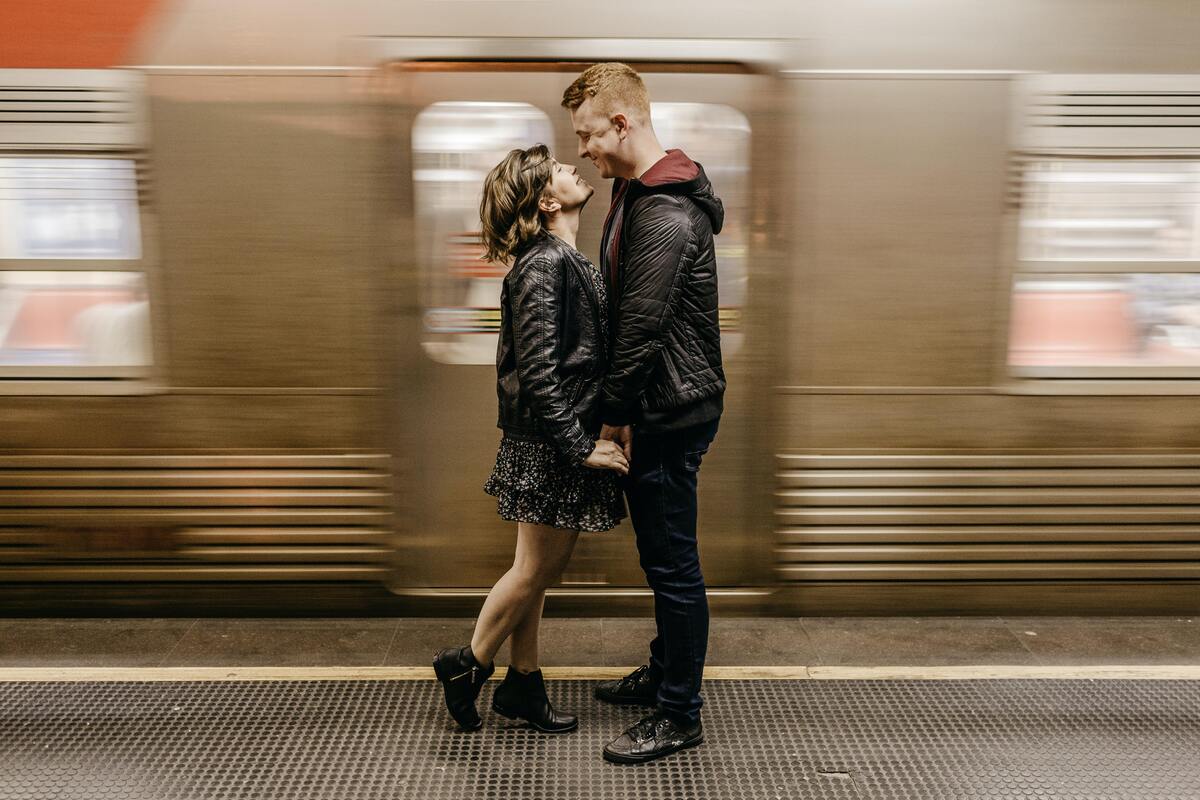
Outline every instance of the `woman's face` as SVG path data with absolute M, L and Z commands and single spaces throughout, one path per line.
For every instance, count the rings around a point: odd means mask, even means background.
M 545 189 L 548 196 L 558 202 L 564 210 L 569 211 L 582 208 L 594 192 L 594 188 L 580 177 L 575 166 L 563 164 L 553 159 L 551 180 Z

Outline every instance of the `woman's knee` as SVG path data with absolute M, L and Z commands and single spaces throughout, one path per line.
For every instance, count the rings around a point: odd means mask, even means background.
M 514 562 L 513 568 L 521 580 L 539 589 L 545 589 L 557 583 L 571 556 L 577 534 L 553 530 L 548 533 L 540 529 L 534 529 L 518 548 L 518 555 Z
M 524 593 L 534 593 L 550 587 L 557 581 L 561 571 L 554 565 L 530 561 L 513 567 L 514 574 Z
M 543 591 L 551 587 L 558 582 L 561 576 L 562 570 L 554 566 L 548 566 L 538 571 L 531 576 L 535 591 Z

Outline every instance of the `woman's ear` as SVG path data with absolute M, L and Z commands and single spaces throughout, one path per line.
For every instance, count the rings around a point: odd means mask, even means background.
M 538 206 L 540 211 L 549 214 L 555 213 L 562 208 L 561 204 L 558 200 L 548 193 L 544 193 L 539 200 Z

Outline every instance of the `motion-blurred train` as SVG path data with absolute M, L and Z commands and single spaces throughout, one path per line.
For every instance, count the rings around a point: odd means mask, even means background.
M 702 473 L 700 548 L 715 610 L 742 613 L 1181 612 L 1200 609 L 1200 25 L 1191 0 L 964 3 L 950 0 L 725 2 L 404 0 L 123 0 L 106 5 L 145 14 L 119 62 L 89 67 L 69 49 L 97 45 L 86 30 L 64 30 L 62 69 L 0 68 L 0 608 L 6 613 L 152 611 L 440 613 L 472 608 L 511 561 L 515 532 L 481 490 L 497 446 L 494 358 L 502 268 L 479 261 L 477 200 L 483 174 L 509 149 L 543 141 L 600 189 L 585 215 L 580 248 L 594 256 L 609 191 L 578 150 L 560 94 L 586 64 L 616 59 L 636 65 L 648 81 L 659 138 L 702 162 L 727 206 L 727 229 L 718 239 L 724 349 L 730 386 L 720 433 Z M 583 537 L 548 612 L 604 615 L 646 610 L 649 600 L 629 526 Z

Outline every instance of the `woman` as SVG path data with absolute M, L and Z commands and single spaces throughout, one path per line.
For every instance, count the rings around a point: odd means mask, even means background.
M 543 144 L 511 152 L 486 177 L 480 211 L 486 260 L 512 263 L 501 292 L 501 328 L 497 353 L 499 426 L 503 431 L 495 466 L 483 489 L 497 498 L 500 517 L 518 523 L 514 564 L 491 590 L 478 617 L 470 645 L 441 650 L 433 661 L 451 715 L 465 731 L 482 726 L 475 704 L 480 690 L 495 668 L 493 658 L 504 640 L 511 636 L 511 665 L 493 695 L 493 709 L 508 719 L 523 719 L 542 732 L 566 732 L 577 727 L 577 717 L 555 710 L 548 701 L 538 662 L 538 634 L 546 589 L 559 581 L 581 531 L 610 531 L 626 515 L 618 477 L 628 473 L 627 455 L 614 442 L 597 440 L 599 392 L 608 362 L 607 303 L 602 275 L 574 246 L 581 212 L 594 190 L 573 168 L 556 162 Z

